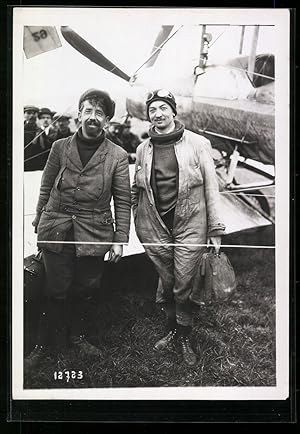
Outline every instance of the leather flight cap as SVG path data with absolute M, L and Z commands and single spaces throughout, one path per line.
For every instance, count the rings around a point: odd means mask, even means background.
M 100 98 L 103 102 L 103 109 L 105 113 L 109 118 L 110 119 L 114 116 L 115 110 L 115 103 L 110 97 L 108 93 L 104 91 L 92 88 L 84 92 L 81 96 L 79 100 L 79 110 L 81 105 L 85 100 L 87 100 L 93 98 Z
M 155 101 L 163 101 L 170 105 L 175 115 L 177 115 L 177 110 L 175 98 L 173 94 L 169 91 L 165 89 L 159 89 L 153 91 L 148 94 L 146 100 L 147 114 L 148 116 L 149 108 L 150 104 Z

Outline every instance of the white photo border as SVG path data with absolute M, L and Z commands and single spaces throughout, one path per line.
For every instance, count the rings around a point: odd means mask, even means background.
M 68 399 L 75 400 L 129 400 L 169 400 L 283 400 L 289 397 L 289 257 L 290 245 L 288 237 L 290 221 L 289 208 L 290 163 L 289 140 L 290 108 L 289 104 L 290 82 L 290 11 L 286 9 L 218 9 L 186 8 L 182 9 L 162 8 L 51 8 L 35 7 L 29 8 L 15 7 L 13 13 L 13 135 L 12 199 L 13 203 L 12 222 L 12 388 L 12 400 Z M 22 148 L 23 138 L 23 25 L 40 25 L 55 26 L 68 25 L 76 27 L 76 22 L 87 20 L 96 21 L 100 11 L 102 19 L 112 19 L 118 14 L 125 14 L 127 19 L 133 22 L 139 14 L 150 14 L 152 20 L 162 23 L 180 24 L 202 22 L 214 24 L 229 22 L 233 24 L 268 24 L 276 26 L 277 51 L 275 55 L 276 63 L 275 72 L 276 76 L 275 135 L 276 199 L 275 213 L 276 219 L 275 233 L 276 247 L 276 387 L 210 387 L 124 388 L 54 389 L 24 390 L 23 385 L 23 210 L 23 166 L 24 160 Z

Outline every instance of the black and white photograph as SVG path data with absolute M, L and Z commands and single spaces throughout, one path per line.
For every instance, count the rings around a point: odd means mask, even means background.
M 13 116 L 12 333 L 12 399 L 191 400 L 278 400 L 289 397 L 289 226 L 290 10 L 284 9 L 124 8 L 91 8 L 15 7 L 13 13 Z

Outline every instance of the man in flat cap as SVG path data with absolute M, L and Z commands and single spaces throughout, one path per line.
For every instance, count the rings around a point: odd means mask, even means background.
M 38 117 L 40 125 L 40 127 L 44 130 L 46 135 L 50 134 L 49 133 L 53 117 L 53 113 L 49 108 L 45 107 L 44 107 L 40 109 L 38 113 Z
M 137 234 L 142 243 L 147 243 L 145 250 L 155 266 L 160 278 L 156 298 L 166 315 L 166 335 L 155 343 L 154 348 L 159 351 L 168 349 L 177 344 L 187 365 L 192 366 L 198 361 L 191 344 L 193 302 L 193 282 L 205 245 L 209 241 L 219 250 L 222 236 L 225 228 L 220 217 L 218 184 L 209 141 L 205 138 L 185 129 L 184 125 L 175 119 L 177 112 L 176 102 L 172 93 L 164 89 L 159 89 L 150 93 L 146 101 L 147 116 L 152 125 L 149 131 L 149 137 L 137 147 L 135 177 L 132 189 L 132 202 Z
M 51 147 L 53 143 L 56 139 L 56 130 L 53 124 L 53 114 L 54 114 L 49 108 L 45 107 L 44 107 L 39 110 L 38 116 L 40 128 L 43 130 L 42 139 L 44 142 L 45 146 L 45 150 L 49 151 L 41 155 L 44 159 L 44 160 L 43 169 L 45 165 L 48 158 Z
M 65 113 L 55 113 L 54 118 L 53 118 L 55 122 L 56 127 L 56 131 L 55 140 L 58 140 L 62 138 L 66 138 L 72 135 L 73 134 L 70 129 L 69 124 L 70 126 L 70 122 L 71 116 Z
M 47 150 L 47 144 L 44 139 L 42 135 L 43 131 L 37 124 L 37 119 L 39 111 L 38 107 L 32 105 L 28 105 L 24 107 L 24 170 L 27 171 L 43 170 L 45 163 L 45 152 L 48 156 Z
M 123 244 L 128 242 L 129 234 L 131 205 L 129 171 L 127 153 L 120 147 L 109 141 L 105 136 L 103 128 L 114 115 L 115 105 L 108 93 L 95 89 L 89 89 L 80 97 L 78 117 L 82 125 L 73 136 L 54 142 L 43 174 L 35 218 L 33 223 L 38 235 L 38 245 L 42 250 L 46 276 L 46 282 L 44 290 L 44 301 L 37 336 L 37 345 L 25 360 L 25 372 L 31 371 L 42 359 L 46 352 L 46 344 L 52 338 L 58 352 L 64 343 L 64 332 L 68 326 L 71 343 L 82 355 L 96 357 L 102 356 L 100 350 L 86 340 L 87 314 L 95 293 L 99 288 L 104 266 L 104 256 L 109 251 L 109 262 L 117 263 L 123 255 Z M 114 201 L 114 219 L 111 210 L 111 201 L 112 197 Z

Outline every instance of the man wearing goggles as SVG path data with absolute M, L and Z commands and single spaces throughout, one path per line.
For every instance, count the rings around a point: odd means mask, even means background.
M 150 93 L 145 101 L 148 119 L 152 124 L 149 131 L 149 137 L 137 148 L 135 177 L 132 188 L 132 203 L 137 235 L 142 242 L 159 275 L 159 283 L 155 301 L 160 304 L 166 315 L 166 335 L 153 346 L 160 351 L 173 347 L 176 343 L 181 350 L 184 362 L 190 366 L 196 365 L 197 358 L 191 344 L 190 337 L 192 330 L 193 281 L 207 242 L 212 243 L 218 253 L 225 228 L 219 216 L 219 190 L 213 160 L 210 153 L 211 147 L 210 142 L 205 138 L 185 129 L 184 125 L 176 119 L 177 109 L 175 98 L 168 90 L 160 89 Z

